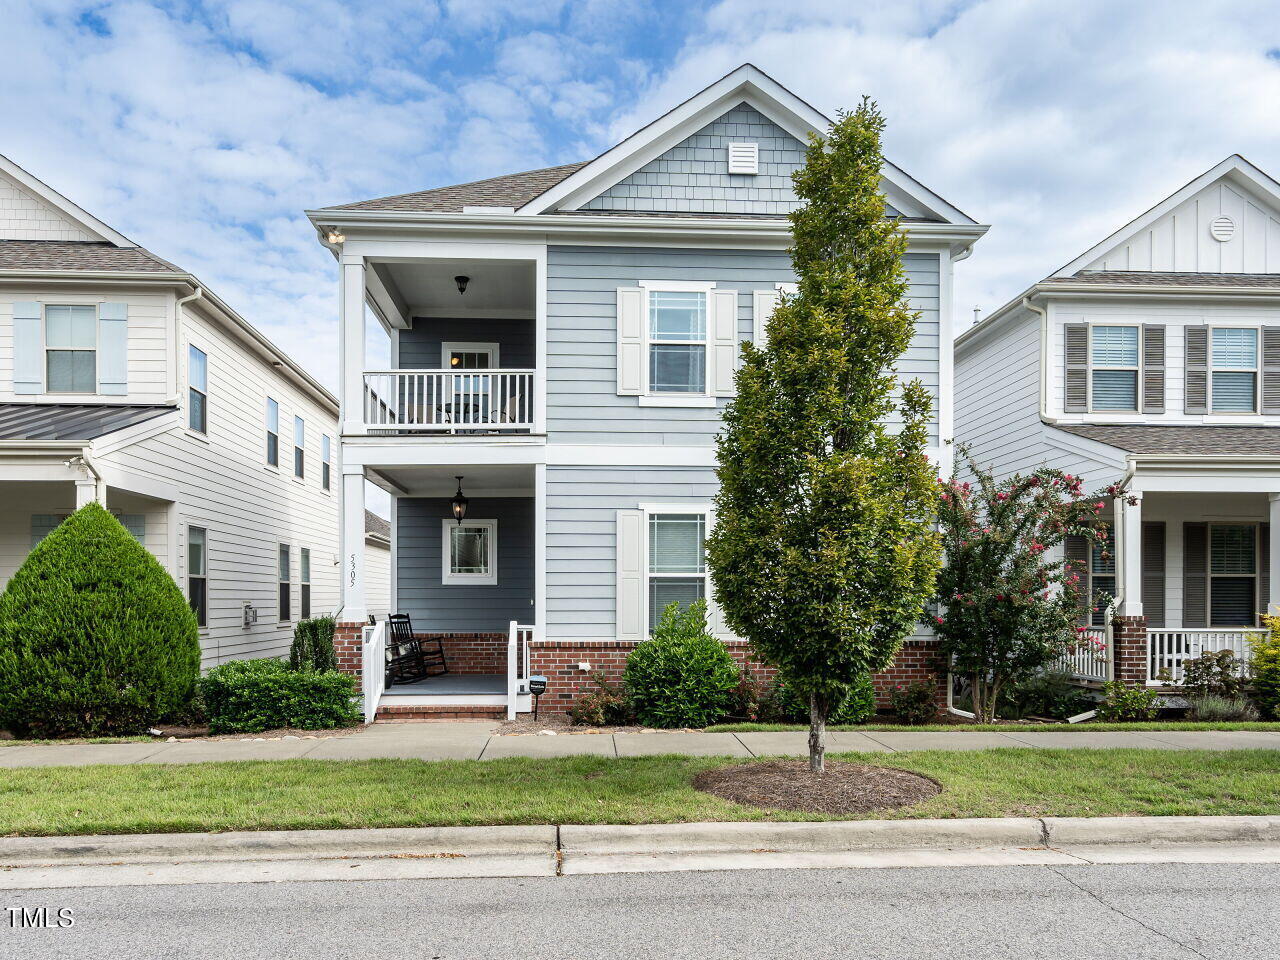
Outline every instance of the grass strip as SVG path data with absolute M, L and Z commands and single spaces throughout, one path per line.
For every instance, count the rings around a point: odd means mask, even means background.
M 983 732 L 1027 733 L 1044 732 L 1132 732 L 1155 731 L 1249 731 L 1280 732 L 1280 722 L 1253 721 L 1236 722 L 1151 721 L 1147 722 L 1108 722 L 1000 724 L 933 724 L 913 726 L 886 724 L 828 725 L 827 730 L 861 732 L 946 732 L 950 733 Z M 761 732 L 808 732 L 808 725 L 779 723 L 742 723 L 719 724 L 707 727 L 706 732 L 742 733 Z

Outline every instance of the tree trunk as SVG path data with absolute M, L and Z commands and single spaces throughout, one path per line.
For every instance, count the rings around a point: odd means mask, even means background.
M 815 693 L 810 695 L 810 718 L 811 722 L 809 738 L 809 749 L 810 769 L 811 773 L 825 773 L 826 702 Z

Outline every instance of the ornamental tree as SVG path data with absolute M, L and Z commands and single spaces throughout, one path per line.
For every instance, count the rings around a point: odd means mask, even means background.
M 1047 468 L 997 481 L 962 449 L 972 480 L 946 482 L 940 495 L 939 518 L 946 558 L 937 582 L 938 614 L 935 618 L 940 656 L 951 664 L 952 671 L 970 678 L 975 716 L 980 722 L 992 722 L 1000 690 L 1029 678 L 1062 656 L 1073 645 L 1092 642 L 1078 622 L 1081 606 L 1081 577 L 1064 560 L 1055 558 L 1067 536 L 1078 535 L 1105 549 L 1107 525 L 1100 517 L 1107 499 L 1118 495 L 1116 485 L 1085 497 L 1080 477 Z
M 707 552 L 716 596 L 728 624 L 808 702 L 810 769 L 823 772 L 826 719 L 856 681 L 886 666 L 919 620 L 940 563 L 940 541 L 934 530 L 937 475 L 925 454 L 932 399 L 918 380 L 900 385 L 894 365 L 910 343 L 917 315 L 908 309 L 902 256 L 907 243 L 896 222 L 887 218 L 880 188 L 882 116 L 866 98 L 854 114 L 841 113 L 826 138 L 812 137 L 804 167 L 792 176 L 802 206 L 791 214 L 797 294 L 784 298 L 767 323 L 767 345 L 744 344 L 736 397 L 727 407 L 718 446 L 720 492 Z

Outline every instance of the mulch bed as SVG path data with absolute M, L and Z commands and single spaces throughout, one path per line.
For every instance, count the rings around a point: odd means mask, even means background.
M 720 767 L 701 772 L 692 780 L 695 788 L 732 802 L 753 807 L 830 814 L 855 814 L 914 805 L 938 795 L 942 790 L 941 784 L 931 778 L 907 770 L 827 760 L 825 774 L 812 775 L 806 760 L 780 760 Z

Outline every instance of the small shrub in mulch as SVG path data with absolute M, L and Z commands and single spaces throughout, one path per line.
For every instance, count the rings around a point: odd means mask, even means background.
M 839 815 L 855 814 L 914 805 L 938 795 L 943 787 L 934 779 L 907 770 L 827 760 L 825 774 L 810 774 L 807 759 L 770 761 L 715 768 L 701 772 L 692 780 L 695 788 L 743 806 Z

